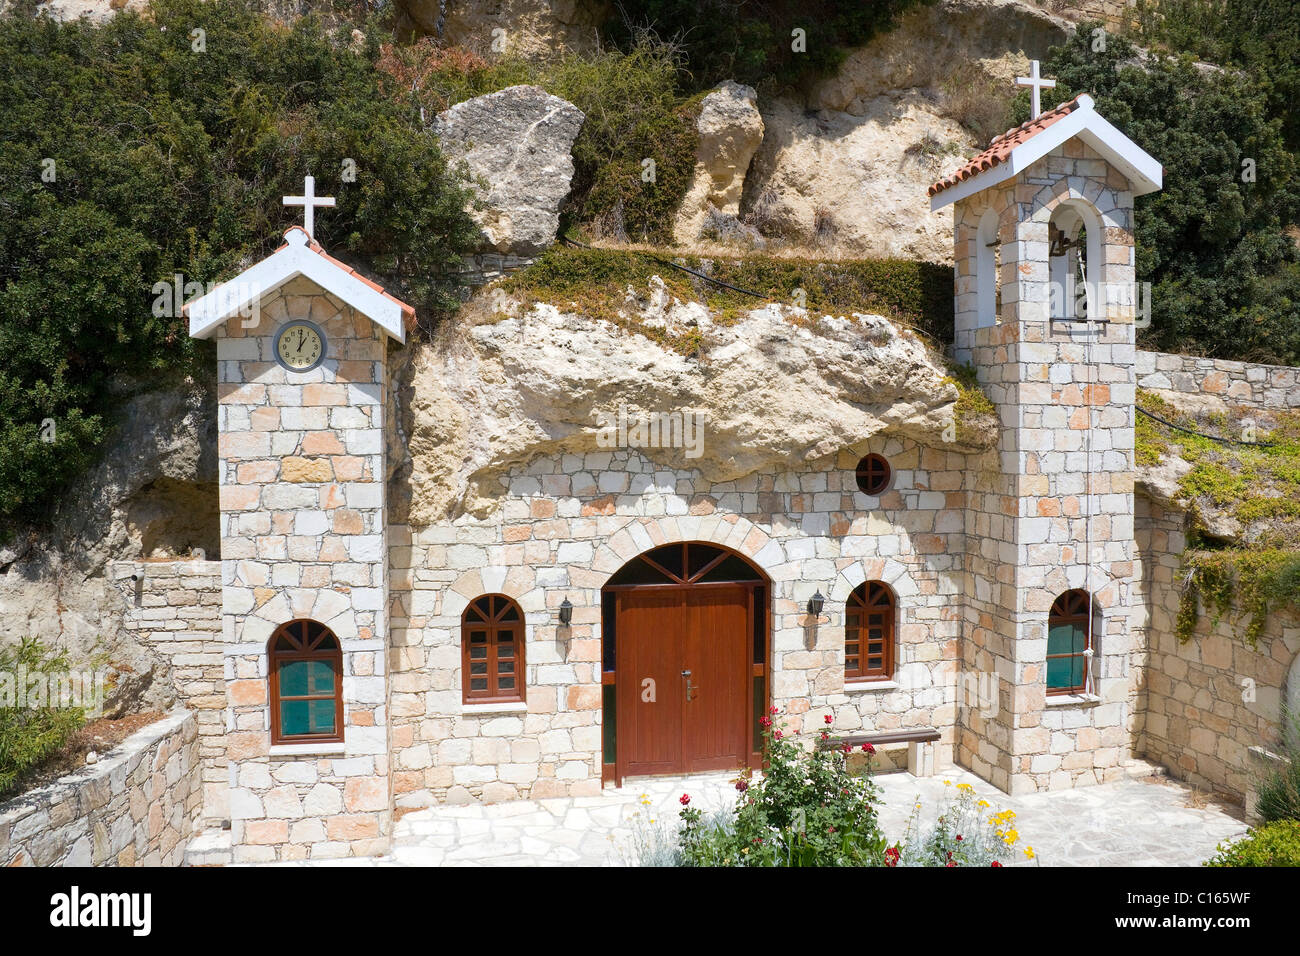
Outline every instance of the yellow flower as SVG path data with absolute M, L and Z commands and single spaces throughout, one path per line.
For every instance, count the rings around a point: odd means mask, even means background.
M 973 785 L 966 783 L 962 783 L 957 785 L 957 789 L 970 792 L 974 791 Z
M 951 786 L 952 784 L 950 780 L 944 780 L 943 782 L 945 786 Z
M 1032 859 L 1035 857 L 1035 853 L 1032 847 L 1027 847 L 1023 850 L 1027 858 Z
M 991 805 L 985 800 L 980 800 L 977 804 L 978 807 L 983 808 L 987 808 Z

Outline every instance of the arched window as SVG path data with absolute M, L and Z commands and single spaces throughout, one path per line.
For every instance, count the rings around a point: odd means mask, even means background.
M 523 613 L 514 601 L 502 595 L 485 595 L 474 600 L 465 610 L 462 620 L 462 671 L 463 701 L 467 703 L 524 702 L 525 645 Z
M 1046 669 L 1048 695 L 1085 693 L 1088 689 L 1089 665 L 1092 654 L 1093 635 L 1091 602 L 1088 592 L 1082 589 L 1073 589 L 1062 594 L 1055 600 L 1049 612 Z
M 342 665 L 341 646 L 336 636 L 325 626 L 315 621 L 300 619 L 282 624 L 273 634 L 268 643 L 272 744 L 343 742 Z
M 1000 321 L 1001 278 L 1000 273 L 1000 244 L 998 214 L 991 208 L 984 212 L 977 227 L 976 250 L 977 327 L 992 327 Z
M 859 585 L 851 594 L 846 605 L 845 646 L 845 682 L 889 679 L 893 677 L 895 658 L 895 625 L 896 609 L 894 596 L 888 585 L 873 580 Z

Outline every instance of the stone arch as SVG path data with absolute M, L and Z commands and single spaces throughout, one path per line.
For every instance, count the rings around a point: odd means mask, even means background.
M 1064 217 L 1076 236 L 1081 225 L 1088 239 L 1084 251 L 1087 271 L 1085 277 L 1088 315 L 1101 318 L 1106 317 L 1115 297 L 1107 292 L 1112 282 L 1115 263 L 1109 262 L 1106 252 L 1110 230 L 1117 228 L 1127 229 L 1115 190 L 1072 176 L 1040 189 L 1034 200 L 1034 211 L 1022 233 L 1022 239 L 1050 242 L 1050 228 L 1054 221 Z M 1065 278 L 1065 263 L 1055 262 L 1049 256 L 1049 281 L 1055 283 Z M 1073 316 L 1073 294 L 1067 308 L 1059 309 L 1049 300 L 1049 313 L 1052 317 Z M 1058 258 L 1073 262 L 1073 256 Z
M 753 522 L 743 516 L 714 514 L 709 516 L 647 517 L 632 518 L 617 532 L 609 537 L 596 550 L 591 566 L 601 577 L 597 592 L 613 574 L 638 555 L 661 545 L 679 541 L 695 541 L 719 546 L 735 552 L 749 560 L 772 581 L 774 587 L 785 578 L 778 572 L 787 560 L 784 546 Z

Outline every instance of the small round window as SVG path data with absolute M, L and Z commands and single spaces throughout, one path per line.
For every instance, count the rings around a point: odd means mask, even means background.
M 883 456 L 876 454 L 869 454 L 859 461 L 856 471 L 856 481 L 859 489 L 865 494 L 874 496 L 882 494 L 888 487 L 892 476 L 892 471 L 888 462 Z

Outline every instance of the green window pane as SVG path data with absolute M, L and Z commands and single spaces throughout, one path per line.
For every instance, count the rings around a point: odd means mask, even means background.
M 1073 623 L 1052 625 L 1049 629 L 1047 655 L 1082 653 L 1085 648 L 1086 640 L 1086 631 L 1081 625 Z
M 335 700 L 309 700 L 309 722 L 310 728 L 309 733 L 316 734 L 333 734 L 335 730 L 335 717 L 336 711 Z
M 309 693 L 313 695 L 334 695 L 335 685 L 335 674 L 332 662 L 326 661 L 309 661 Z
M 310 676 L 309 661 L 298 660 L 285 662 L 279 664 L 279 691 L 282 696 L 290 697 L 309 695 Z
M 308 734 L 310 724 L 309 701 L 282 701 L 280 705 L 281 735 L 286 737 L 290 736 Z
M 611 684 L 602 686 L 602 738 L 603 760 L 605 764 L 616 763 L 616 686 Z
M 1049 659 L 1047 663 L 1047 685 L 1049 689 L 1056 689 L 1083 686 L 1083 669 L 1085 657 L 1080 656 Z

